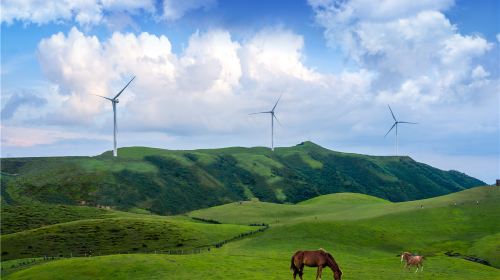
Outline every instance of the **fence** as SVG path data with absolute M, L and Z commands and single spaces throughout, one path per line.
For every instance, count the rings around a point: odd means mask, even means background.
M 141 250 L 123 251 L 111 252 L 101 255 L 128 254 L 156 254 L 179 255 L 184 255 L 197 254 L 209 252 L 213 249 L 217 249 L 222 247 L 226 244 L 230 243 L 264 231 L 269 229 L 269 225 L 264 223 L 259 224 L 255 223 L 248 226 L 259 226 L 259 229 L 243 233 L 231 238 L 212 244 L 212 245 L 189 249 L 180 249 L 158 250 L 151 250 L 145 251 Z M 101 256 L 100 252 L 72 253 L 59 254 L 56 256 L 45 256 L 42 258 L 34 258 L 14 264 L 8 268 L 12 269 L 30 265 L 38 262 L 55 260 L 64 258 L 81 257 L 88 257 Z M 206 220 L 199 218 L 193 218 L 193 219 L 206 222 Z M 220 222 L 212 220 L 208 220 L 212 223 L 220 223 Z M 2 266 L 2 272 L 4 269 Z

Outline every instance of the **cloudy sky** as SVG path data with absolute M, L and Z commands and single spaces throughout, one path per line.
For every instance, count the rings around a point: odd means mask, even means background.
M 394 134 L 383 137 L 392 124 L 388 103 L 400 120 L 418 122 L 418 125 L 401 125 L 399 129 L 401 154 L 446 170 L 455 169 L 491 183 L 500 176 L 499 150 L 500 30 L 498 1 L 454 0 L 382 0 L 287 0 L 277 1 L 187 0 L 93 0 L 81 1 L 59 0 L 3 0 L 1 6 L 1 156 L 97 155 L 112 148 L 112 108 L 108 101 L 93 95 L 114 96 L 134 74 L 136 79 L 120 97 L 118 108 L 119 146 L 149 146 L 172 149 L 185 149 L 232 146 L 270 146 L 270 121 L 267 115 L 247 115 L 256 111 L 270 110 L 279 95 L 283 95 L 276 112 L 281 125 L 276 127 L 275 142 L 277 146 L 288 146 L 309 140 L 333 150 L 378 155 L 394 155 Z

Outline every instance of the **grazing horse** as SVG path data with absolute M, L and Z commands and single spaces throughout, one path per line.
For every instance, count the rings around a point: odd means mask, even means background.
M 312 251 L 298 251 L 292 256 L 291 261 L 291 266 L 290 268 L 293 273 L 293 279 L 295 280 L 297 273 L 302 280 L 303 271 L 304 265 L 311 267 L 317 267 L 317 271 L 316 280 L 321 280 L 322 270 L 323 268 L 328 266 L 332 269 L 334 278 L 336 280 L 340 280 L 342 273 L 339 267 L 330 253 L 329 253 L 323 249 Z
M 404 259 L 406 261 L 405 268 L 408 268 L 409 271 L 411 265 L 412 266 L 416 266 L 417 268 L 415 272 L 415 274 L 418 270 L 420 266 L 422 272 L 423 270 L 423 260 L 426 259 L 422 256 L 414 255 L 408 252 L 403 252 L 401 255 L 401 261 L 402 263 Z

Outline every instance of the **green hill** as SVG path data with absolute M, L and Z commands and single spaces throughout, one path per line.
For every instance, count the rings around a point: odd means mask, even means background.
M 268 250 L 275 246 L 279 248 L 296 248 L 296 242 L 311 248 L 324 246 L 325 242 L 351 250 L 357 247 L 379 251 L 389 251 L 396 252 L 404 250 L 416 251 L 428 255 L 438 255 L 451 251 L 466 255 L 473 255 L 487 260 L 493 265 L 500 268 L 500 216 L 498 202 L 500 198 L 500 189 L 492 187 L 480 187 L 448 195 L 424 200 L 394 203 L 357 194 L 336 194 L 319 197 L 296 205 L 282 205 L 254 202 L 243 204 L 234 203 L 191 212 L 190 216 L 216 220 L 227 223 L 239 223 L 243 224 L 261 221 L 270 223 L 272 227 L 265 235 L 247 242 L 246 247 L 254 249 L 262 246 Z
M 142 147 L 120 148 L 118 158 L 113 158 L 110 152 L 94 157 L 10 158 L 1 159 L 2 203 L 13 205 L 19 204 L 48 203 L 75 205 L 108 206 L 121 210 L 140 209 L 160 214 L 175 214 L 236 201 L 250 200 L 256 198 L 261 201 L 285 203 L 297 203 L 320 195 L 343 192 L 363 193 L 392 201 L 405 201 L 433 197 L 485 184 L 478 180 L 456 171 L 443 171 L 415 161 L 408 157 L 384 157 L 334 152 L 310 142 L 305 142 L 293 147 L 278 148 L 273 152 L 266 148 L 242 148 L 238 147 L 207 150 L 175 151 Z
M 236 222 L 242 225 L 259 221 L 270 223 L 270 228 L 266 231 L 201 254 L 186 255 L 133 254 L 103 256 L 88 258 L 71 258 L 33 265 L 2 277 L 8 279 L 166 279 L 175 275 L 175 279 L 291 279 L 289 268 L 290 257 L 296 250 L 324 248 L 332 253 L 344 273 L 342 279 L 444 279 L 500 279 L 500 214 L 499 210 L 500 189 L 495 187 L 479 187 L 447 195 L 423 200 L 396 203 L 361 194 L 343 193 L 320 196 L 294 205 L 255 202 L 234 203 L 190 212 L 189 216 L 215 220 L 226 223 Z M 414 273 L 403 269 L 398 256 L 404 250 L 426 255 L 424 272 Z M 162 217 L 152 215 L 150 219 L 173 221 L 194 224 L 186 217 Z M 493 266 L 488 266 L 466 260 L 462 256 L 474 256 L 488 261 Z M 304 279 L 314 279 L 316 269 L 306 267 Z M 113 214 L 132 218 L 146 215 L 117 212 Z M 90 220 L 81 220 L 77 222 L 58 224 L 57 227 L 85 223 Z M 462 257 L 447 257 L 446 252 L 459 253 Z M 327 268 L 323 279 L 331 279 L 331 272 Z M 200 234 L 210 236 L 210 229 L 206 229 Z M 21 233 L 27 234 L 38 230 L 28 230 Z M 8 242 L 2 239 L 2 248 Z M 19 233 L 7 235 L 16 237 Z
M 197 248 L 206 248 L 220 241 L 225 240 L 255 229 L 254 227 L 237 225 L 220 225 L 197 223 L 168 218 L 127 217 L 100 219 L 80 220 L 52 225 L 1 236 L 2 252 L 2 260 L 44 256 L 70 256 L 99 255 L 123 253 L 150 252 L 157 250 L 187 250 Z

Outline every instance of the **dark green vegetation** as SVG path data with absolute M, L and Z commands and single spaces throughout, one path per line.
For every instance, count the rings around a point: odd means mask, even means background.
M 484 184 L 480 181 L 455 171 L 446 172 L 415 161 L 408 157 L 381 157 L 342 153 L 328 150 L 310 142 L 306 142 L 293 147 L 276 149 L 274 153 L 266 148 L 231 148 L 207 150 L 177 151 L 138 147 L 120 149 L 118 158 L 112 158 L 110 152 L 94 157 L 15 158 L 1 159 L 2 202 L 11 205 L 39 203 L 49 203 L 73 205 L 79 204 L 108 206 L 122 210 L 139 210 L 161 214 L 176 214 L 231 202 L 257 198 L 262 201 L 295 203 L 325 194 L 343 192 L 363 193 L 394 201 L 403 201 L 426 198 L 445 194 Z M 44 224 L 43 219 L 38 219 L 36 225 Z
M 151 223 L 158 220 L 158 225 L 151 226 L 155 232 L 161 232 L 163 223 L 174 223 L 165 228 L 186 226 L 182 229 L 182 236 L 188 236 L 200 226 L 207 226 L 199 233 L 206 241 L 224 236 L 214 237 L 215 232 L 231 231 L 246 230 L 246 224 L 260 222 L 270 223 L 270 230 L 228 244 L 220 249 L 213 249 L 208 253 L 189 255 L 129 254 L 57 260 L 29 266 L 2 277 L 6 279 L 221 279 L 291 279 L 289 259 L 295 250 L 324 248 L 332 253 L 344 273 L 343 279 L 438 279 L 500 279 L 500 205 L 500 187 L 479 187 L 443 196 L 415 201 L 395 203 L 362 194 L 344 193 L 321 196 L 293 205 L 278 204 L 255 201 L 229 204 L 191 212 L 189 216 L 224 223 L 220 224 L 197 223 L 185 216 L 169 217 L 125 213 L 110 210 L 107 216 L 91 220 L 85 219 L 2 236 L 2 247 L 11 246 L 25 234 L 31 237 L 21 242 L 28 242 L 56 229 L 68 231 L 77 229 L 82 224 L 90 225 L 97 222 L 104 227 L 105 221 L 113 228 L 123 221 Z M 426 255 L 423 272 L 415 273 L 404 270 L 397 255 L 406 250 Z M 451 251 L 466 256 L 474 256 L 488 261 L 492 267 L 445 255 Z M 306 268 L 304 280 L 314 279 L 315 268 Z M 322 279 L 332 279 L 332 273 L 327 268 Z M 128 246 L 130 241 L 122 238 L 123 246 Z M 2 263 L 3 268 L 15 261 Z M 240 224 L 241 229 L 227 223 Z M 60 242 L 70 244 L 69 239 Z M 53 223 L 62 217 L 55 217 Z
M 241 225 L 217 225 L 197 222 L 185 217 L 166 217 L 151 215 L 138 214 L 79 206 L 51 205 L 25 205 L 23 206 L 4 206 L 2 214 L 2 225 L 1 248 L 2 260 L 8 260 L 44 256 L 55 256 L 60 257 L 142 252 L 153 252 L 157 250 L 188 250 L 196 248 L 206 248 L 224 240 L 232 238 L 240 234 L 252 231 L 259 227 L 253 227 Z

